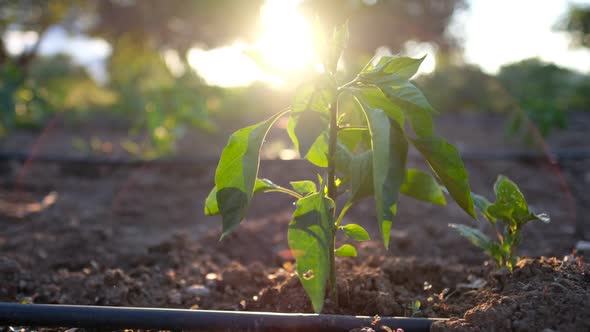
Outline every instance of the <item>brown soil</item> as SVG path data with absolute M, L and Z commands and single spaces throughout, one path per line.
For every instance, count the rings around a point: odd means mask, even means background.
M 0 301 L 46 303 L 298 312 L 311 312 L 311 306 L 294 274 L 285 238 L 293 202 L 290 198 L 275 194 L 256 198 L 247 219 L 228 240 L 219 243 L 220 227 L 219 218 L 202 216 L 203 202 L 212 184 L 215 164 L 204 162 L 201 166 L 123 167 L 97 166 L 75 167 L 57 164 L 33 163 L 24 166 L 19 163 L 0 162 Z M 491 186 L 497 174 L 506 174 L 519 184 L 533 207 L 549 213 L 553 219 L 550 224 L 533 224 L 526 227 L 519 255 L 526 257 L 512 274 L 494 268 L 479 251 L 447 227 L 448 223 L 473 223 L 453 202 L 445 207 L 432 206 L 408 199 L 402 199 L 392 234 L 392 248 L 387 252 L 377 240 L 358 244 L 359 258 L 338 260 L 338 305 L 327 302 L 325 312 L 338 314 L 461 318 L 434 325 L 434 331 L 590 331 L 590 266 L 571 254 L 577 238 L 588 237 L 588 233 L 576 233 L 576 220 L 587 227 L 590 195 L 588 191 L 590 160 L 562 163 L 560 173 L 552 164 L 506 161 L 466 162 L 473 190 L 491 198 Z M 304 162 L 264 161 L 261 166 L 261 175 L 285 184 L 290 180 L 309 178 L 315 170 Z M 373 201 L 366 200 L 352 210 L 343 223 L 357 222 L 367 226 L 373 238 L 377 239 Z M 419 160 L 411 160 L 418 167 L 426 167 Z M 418 311 L 411 307 L 416 301 L 421 303 Z

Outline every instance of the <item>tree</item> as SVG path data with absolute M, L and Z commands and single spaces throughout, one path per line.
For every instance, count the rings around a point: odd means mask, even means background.
M 91 34 L 100 36 L 110 41 L 115 40 L 122 36 L 129 36 L 136 40 L 141 40 L 158 49 L 175 49 L 182 54 L 197 43 L 209 47 L 218 46 L 238 37 L 247 38 L 252 37 L 255 32 L 255 25 L 262 0 L 201 0 L 197 1 L 175 0 L 141 0 L 135 1 L 93 0 L 96 7 L 97 23 L 91 30 Z
M 416 83 L 424 92 L 428 96 L 433 107 L 441 112 L 467 112 L 471 111 L 480 112 L 504 112 L 508 111 L 510 105 L 508 95 L 502 86 L 495 77 L 482 72 L 480 68 L 474 65 L 452 65 L 438 69 L 430 74 L 421 76 L 416 79 Z
M 262 0 L 202 0 L 198 1 L 170 0 L 163 1 L 155 0 L 32 0 L 26 1 L 0 0 L 0 35 L 11 29 L 36 32 L 40 40 L 47 29 L 52 25 L 59 24 L 71 31 L 86 33 L 106 39 L 109 43 L 115 43 L 120 37 L 129 37 L 153 50 L 175 49 L 182 53 L 197 43 L 212 47 L 217 46 L 238 37 L 251 37 Z M 18 56 L 17 63 L 25 67 L 36 56 L 39 42 Z M 0 65 L 10 58 L 3 42 L 0 38 Z
M 36 33 L 38 38 L 33 46 L 19 54 L 11 55 L 6 48 L 3 38 L 0 38 L 0 66 L 5 65 L 8 61 L 24 70 L 26 70 L 37 54 L 41 39 L 45 31 L 52 25 L 64 20 L 72 8 L 82 4 L 82 2 L 77 0 L 57 0 L 53 1 L 39 0 L 20 1 L 6 0 L 0 0 L 0 9 L 3 13 L 0 16 L 0 36 L 4 36 L 9 29 L 24 31 L 32 31 Z
M 0 0 L 0 35 L 11 30 L 33 32 L 38 36 L 36 43 L 18 54 L 9 53 L 0 37 L 0 74 L 4 83 L 0 86 L 0 135 L 11 127 L 20 125 L 23 106 L 22 95 L 27 98 L 27 122 L 39 125 L 51 112 L 65 110 L 69 92 L 80 86 L 90 86 L 87 77 L 69 74 L 68 78 L 43 81 L 44 76 L 34 75 L 30 70 L 37 63 L 48 62 L 38 56 L 39 46 L 48 28 L 58 24 L 69 32 L 104 38 L 112 47 L 112 55 L 108 60 L 108 65 L 110 80 L 107 87 L 117 95 L 116 102 L 110 109 L 123 111 L 132 122 L 131 127 L 148 130 L 156 153 L 170 152 L 183 124 L 189 124 L 203 128 L 210 128 L 202 102 L 208 93 L 197 75 L 188 71 L 181 77 L 174 77 L 162 59 L 162 51 L 177 50 L 186 67 L 185 51 L 197 43 L 212 47 L 224 43 L 239 36 L 248 36 L 249 27 L 254 26 L 262 0 L 217 0 L 195 1 L 173 0 L 162 1 L 156 0 L 34 0 L 24 1 Z M 42 92 L 42 81 L 58 88 L 50 94 Z M 100 91 L 93 87 L 84 91 Z M 152 146 L 142 150 L 153 151 Z M 58 61 L 59 69 L 64 61 Z M 86 100 L 76 99 L 86 104 Z
M 543 62 L 537 58 L 533 58 L 502 66 L 498 75 L 498 79 L 509 93 L 514 97 L 519 106 L 530 119 L 536 124 L 543 135 L 548 135 L 553 128 L 564 128 L 566 124 L 565 112 L 571 107 L 572 99 L 576 89 L 576 85 L 580 82 L 580 76 L 569 70 L 550 63 Z M 519 129 L 520 125 L 522 112 L 515 111 L 515 129 Z
M 463 0 L 376 0 L 372 1 L 360 0 L 345 1 L 335 0 L 307 0 L 302 4 L 305 11 L 312 17 L 316 15 L 329 26 L 337 25 L 349 19 L 350 30 L 355 32 L 351 36 L 348 48 L 358 54 L 371 54 L 380 46 L 388 46 L 395 52 L 401 50 L 405 42 L 409 40 L 434 43 L 439 48 L 439 52 L 447 54 L 452 50 L 458 48 L 459 43 L 447 33 L 447 28 L 455 11 L 467 8 L 467 2 Z
M 568 12 L 564 19 L 557 23 L 556 28 L 558 30 L 569 32 L 572 37 L 575 44 L 580 47 L 590 47 L 590 5 L 571 5 Z

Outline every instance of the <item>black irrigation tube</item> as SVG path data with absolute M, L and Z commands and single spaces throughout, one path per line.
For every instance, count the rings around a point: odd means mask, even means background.
M 0 326 L 66 327 L 109 329 L 150 329 L 173 330 L 210 331 L 269 331 L 286 332 L 303 331 L 344 332 L 356 328 L 368 326 L 378 330 L 384 325 L 393 329 L 402 328 L 406 332 L 416 332 L 429 331 L 432 323 L 443 319 L 382 317 L 376 327 L 371 325 L 373 317 L 359 316 L 271 313 L 263 312 L 217 311 L 150 308 L 116 307 L 90 306 L 5 303 L 0 303 Z
M 180 166 L 184 165 L 188 166 L 201 165 L 205 163 L 216 163 L 219 159 L 211 158 L 176 158 L 147 160 L 126 158 L 90 157 L 84 157 L 57 155 L 32 155 L 27 153 L 11 152 L 0 152 L 0 161 L 17 161 L 24 162 L 28 161 L 52 163 L 64 163 L 86 165 L 91 166 L 140 166 L 144 165 L 157 166 Z M 569 160 L 586 160 L 590 159 L 590 150 L 586 149 L 568 149 L 566 150 L 556 151 L 548 155 L 536 152 L 522 151 L 500 152 L 480 152 L 470 151 L 462 152 L 461 155 L 464 160 L 504 160 L 527 161 L 539 161 L 537 162 L 552 160 L 560 161 Z

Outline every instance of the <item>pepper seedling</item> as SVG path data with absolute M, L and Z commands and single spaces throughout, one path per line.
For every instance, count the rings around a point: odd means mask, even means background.
M 520 243 L 522 237 L 521 232 L 524 225 L 531 221 L 537 220 L 547 223 L 551 221 L 549 217 L 546 213 L 536 214 L 530 211 L 524 196 L 516 184 L 505 176 L 500 175 L 497 179 L 494 185 L 494 190 L 496 197 L 496 201 L 492 203 L 482 196 L 476 194 L 472 194 L 475 205 L 485 219 L 495 228 L 498 241 L 493 241 L 478 229 L 464 225 L 458 224 L 450 224 L 449 226 L 457 230 L 460 234 L 468 239 L 476 246 L 480 248 L 495 261 L 498 267 L 507 267 L 511 272 L 519 258 L 514 255 L 515 250 Z
M 433 172 L 454 200 L 471 216 L 475 218 L 475 211 L 464 165 L 456 148 L 434 133 L 433 116 L 435 112 L 423 94 L 410 80 L 415 74 L 424 58 L 417 59 L 401 56 L 385 56 L 371 60 L 352 81 L 339 86 L 336 79 L 336 66 L 348 37 L 347 24 L 334 29 L 331 38 L 320 37 L 328 47 L 321 52 L 324 71 L 298 87 L 295 94 L 291 107 L 274 115 L 267 120 L 239 130 L 232 134 L 221 155 L 215 176 L 215 186 L 205 201 L 206 215 L 222 214 L 222 239 L 226 238 L 241 222 L 254 195 L 267 192 L 279 192 L 293 196 L 297 200 L 292 219 L 288 226 L 288 244 L 296 260 L 296 271 L 315 311 L 321 312 L 326 294 L 335 298 L 336 286 L 335 256 L 357 256 L 357 251 L 351 243 L 335 249 L 335 237 L 339 232 L 352 241 L 369 240 L 368 232 L 358 224 L 341 224 L 348 209 L 361 199 L 371 196 L 375 197 L 378 227 L 385 247 L 389 246 L 390 232 L 400 193 L 419 200 L 441 205 L 447 204 L 441 186 L 431 173 L 407 167 L 408 150 L 411 145 L 423 156 Z M 302 157 L 325 170 L 325 174 L 318 177 L 317 183 L 310 180 L 291 182 L 291 188 L 281 187 L 266 179 L 258 179 L 259 152 L 269 128 L 282 116 L 288 116 L 288 134 Z M 339 100 L 345 97 L 352 101 L 352 107 L 339 107 Z M 342 207 L 337 206 L 336 202 L 343 202 Z M 406 131 L 406 121 L 411 129 Z

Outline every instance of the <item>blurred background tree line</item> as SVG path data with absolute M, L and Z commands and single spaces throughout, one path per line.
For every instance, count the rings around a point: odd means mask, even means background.
M 192 69 L 187 53 L 193 48 L 212 49 L 239 39 L 250 41 L 256 38 L 262 0 L 50 0 L 0 0 L 0 136 L 15 128 L 40 128 L 57 115 L 69 121 L 80 121 L 99 116 L 119 121 L 142 139 L 121 143 L 129 152 L 151 158 L 172 152 L 178 139 L 188 130 L 214 131 L 228 121 L 249 121 L 259 113 L 288 104 L 289 94 L 258 83 L 246 87 L 224 88 L 210 85 Z M 408 42 L 428 43 L 436 48 L 436 70 L 429 74 L 419 76 L 416 80 L 436 109 L 442 112 L 499 112 L 511 117 L 514 129 L 530 118 L 544 134 L 566 125 L 565 113 L 574 110 L 586 111 L 590 102 L 590 77 L 537 59 L 530 59 L 503 66 L 497 75 L 486 74 L 477 66 L 463 64 L 461 42 L 447 30 L 454 14 L 469 7 L 467 0 L 306 0 L 299 6 L 308 17 L 317 17 L 325 29 L 349 19 L 351 38 L 344 60 L 343 77 L 352 74 L 374 55 L 376 50 L 384 46 L 396 53 L 404 49 Z M 106 79 L 101 81 L 84 66 L 65 54 L 41 55 L 40 48 L 49 30 L 61 28 L 69 35 L 103 39 L 110 50 L 104 69 Z M 556 23 L 556 28 L 570 33 L 579 47 L 590 47 L 590 6 L 572 6 L 568 15 Z M 8 34 L 16 32 L 22 37 L 34 36 L 22 49 L 12 50 L 8 47 Z

